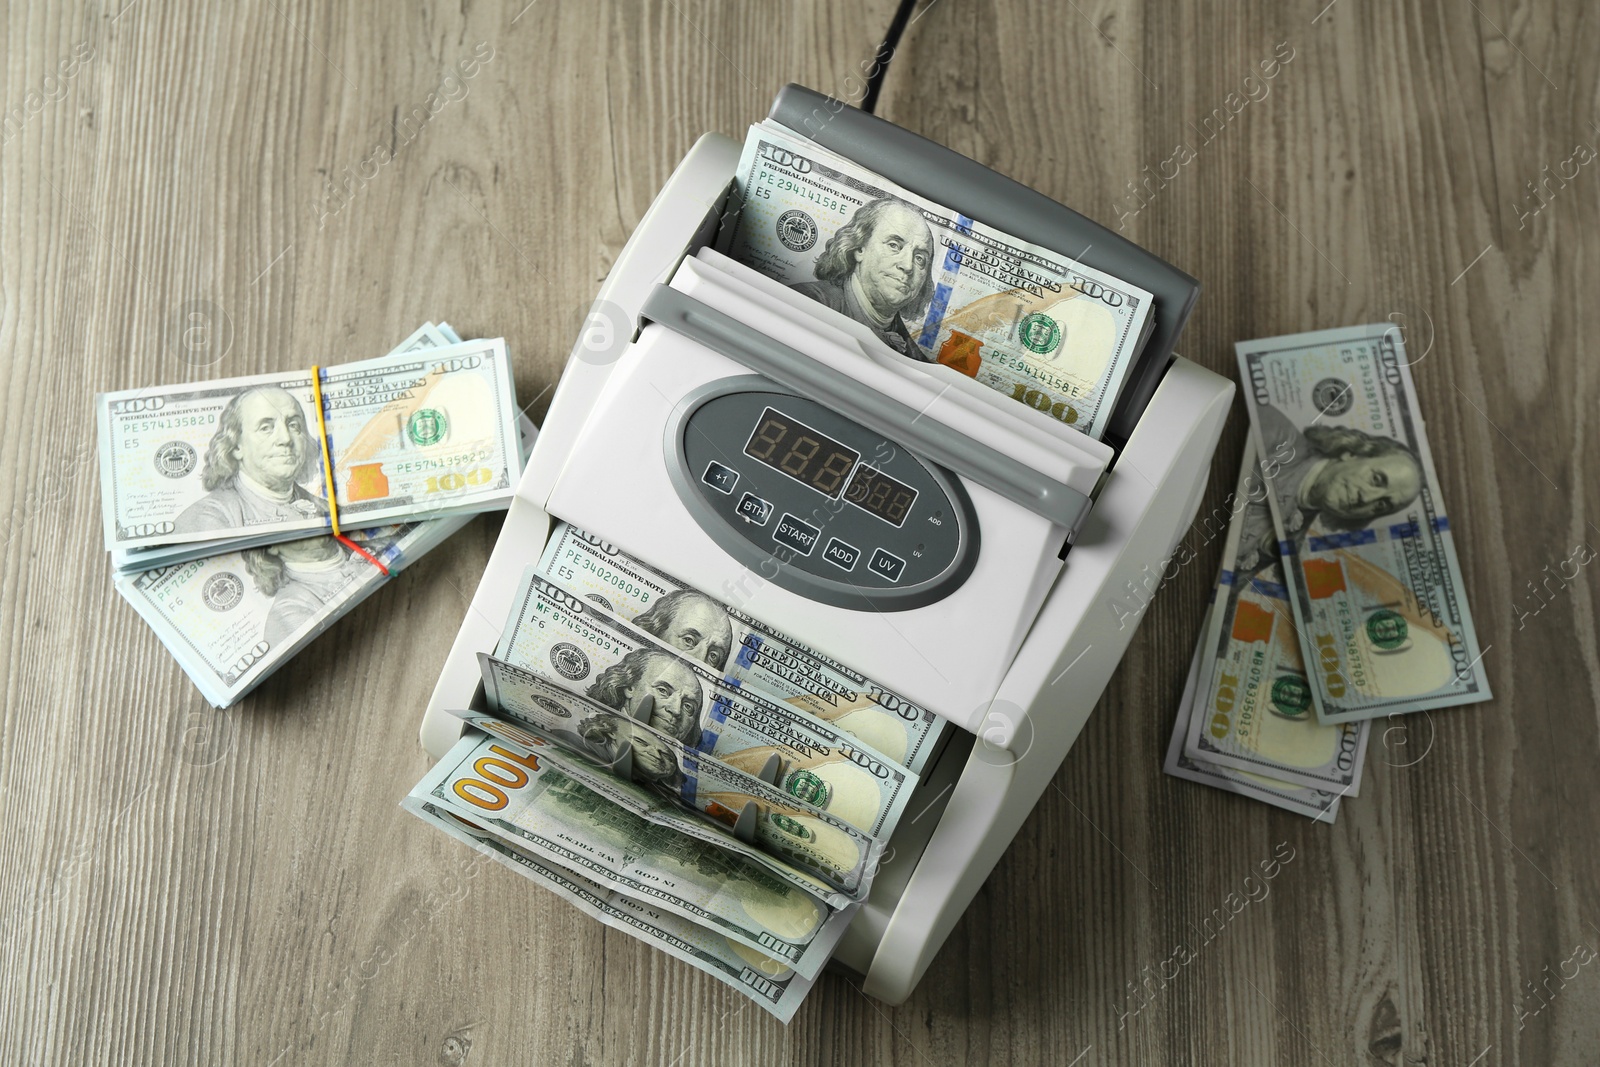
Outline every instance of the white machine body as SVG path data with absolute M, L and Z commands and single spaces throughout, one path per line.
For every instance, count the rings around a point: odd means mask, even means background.
M 663 429 L 685 397 L 715 381 L 748 379 L 749 369 L 678 333 L 653 325 L 620 357 L 551 490 L 546 510 L 610 541 L 633 556 L 741 609 L 840 662 L 855 665 L 880 685 L 939 713 L 968 731 L 976 731 L 1058 570 L 1068 530 L 975 482 L 961 478 L 990 551 L 979 550 L 972 573 L 947 596 L 912 610 L 844 610 L 780 586 L 720 548 L 701 517 L 683 506 L 670 474 L 671 450 L 663 446 Z M 765 295 L 751 284 L 757 273 L 705 249 L 701 260 L 684 260 L 672 286 L 816 356 L 829 357 L 862 388 L 902 397 L 907 385 L 898 374 L 862 357 L 860 343 L 841 344 L 780 314 L 778 301 L 807 299 L 787 290 Z M 932 422 L 948 415 L 981 431 L 1008 454 L 1037 450 L 1038 459 L 1090 493 L 1111 456 L 1111 449 L 1064 428 L 1060 432 L 1078 440 L 1050 449 L 918 382 L 928 397 L 914 405 Z M 776 514 L 760 525 L 750 524 L 756 545 L 770 540 Z M 994 392 L 952 371 L 958 385 Z M 867 560 L 860 559 L 851 568 L 859 582 Z M 821 494 L 812 494 L 816 507 L 828 507 Z M 767 484 L 787 479 L 772 473 Z M 873 549 L 851 544 L 861 554 Z
M 952 738 L 927 768 L 866 901 L 839 947 L 835 960 L 863 974 L 865 992 L 894 1004 L 907 997 L 1059 767 L 1125 650 L 1170 556 L 1194 517 L 1233 390 L 1231 382 L 1175 357 L 1119 453 L 945 367 L 909 365 L 857 324 L 707 249 L 738 159 L 737 143 L 709 134 L 692 149 L 645 216 L 608 277 L 563 375 L 500 536 L 424 716 L 421 743 L 436 759 L 446 754 L 465 726 L 450 708 L 484 708 L 477 654 L 495 649 L 524 569 L 538 560 L 556 519 L 566 520 L 813 647 L 950 721 Z M 766 547 L 771 566 L 737 554 L 737 528 L 700 509 L 673 471 L 673 431 L 697 398 L 752 381 L 750 366 L 640 314 L 658 283 L 756 336 L 776 337 L 852 387 L 858 405 L 907 404 L 926 425 L 1004 457 L 1069 497 L 1079 494 L 1093 503 L 1074 532 L 1055 511 L 958 471 L 943 473 L 969 501 L 975 543 L 962 542 L 968 572 L 940 572 L 947 588 L 925 604 L 860 569 L 841 579 L 864 599 L 854 607 L 828 602 L 785 576 L 794 562 L 813 565 L 821 544 L 800 561 L 780 545 Z M 950 533 L 950 514 L 923 509 L 890 534 L 916 549 Z M 769 522 L 748 539 L 758 548 Z

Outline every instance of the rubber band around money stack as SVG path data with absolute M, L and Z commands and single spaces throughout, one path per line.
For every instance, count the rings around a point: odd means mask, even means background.
M 318 364 L 311 367 L 311 381 L 325 475 L 325 498 L 329 511 L 332 536 L 343 545 L 373 565 L 387 578 L 391 572 L 375 557 L 341 532 L 339 521 L 335 482 L 325 417 L 321 385 L 322 369 Z

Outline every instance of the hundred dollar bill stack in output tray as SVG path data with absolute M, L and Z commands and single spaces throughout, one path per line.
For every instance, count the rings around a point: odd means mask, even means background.
M 926 765 L 867 897 L 840 939 L 833 959 L 864 976 L 867 993 L 895 1004 L 909 995 L 1053 776 L 1130 642 L 1163 566 L 1195 514 L 1233 390 L 1231 382 L 1172 354 L 1198 289 L 1191 277 L 1038 193 L 905 130 L 794 85 L 778 95 L 769 120 L 931 203 L 957 206 L 964 216 L 1149 293 L 1153 324 L 1093 437 L 981 380 L 957 353 L 943 363 L 908 359 L 892 320 L 872 328 L 826 302 L 716 251 L 741 147 L 722 135 L 703 136 L 667 182 L 600 288 L 592 324 L 570 357 L 494 552 L 425 713 L 420 739 L 434 758 L 443 758 L 469 725 L 460 710 L 487 710 L 479 656 L 496 653 L 526 575 L 564 522 L 903 697 L 908 717 L 930 712 L 949 723 L 948 740 Z M 761 428 L 824 442 L 856 493 L 830 494 L 763 459 Z M 1029 338 L 1035 351 L 1051 347 L 1051 324 L 1035 320 Z M 610 329 L 615 345 L 593 344 Z

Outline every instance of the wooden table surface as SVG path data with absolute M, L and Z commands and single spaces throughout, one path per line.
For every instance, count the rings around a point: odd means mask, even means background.
M 484 517 L 361 606 L 236 708 L 212 711 L 113 586 L 101 539 L 92 396 L 96 391 L 304 367 L 379 354 L 428 318 L 510 341 L 521 395 L 538 418 L 596 287 L 672 167 L 704 130 L 739 136 L 789 80 L 854 100 L 894 2 L 717 4 L 702 0 L 375 6 L 292 0 L 211 5 L 112 0 L 108 5 L 10 3 L 4 10 L 4 141 L 0 148 L 0 477 L 4 732 L 0 769 L 0 1045 L 14 1063 L 373 1064 L 1592 1064 L 1600 1060 L 1600 962 L 1600 802 L 1596 567 L 1551 581 L 1578 546 L 1600 547 L 1599 171 L 1600 25 L 1589 5 L 1298 0 L 1241 4 L 923 0 L 890 72 L 878 111 L 1123 231 L 1201 280 L 1205 290 L 1179 350 L 1231 377 L 1234 340 L 1387 319 L 1404 326 L 1496 700 L 1374 738 L 1362 790 L 1331 827 L 1162 775 L 1161 760 L 1221 542 L 1191 530 L 1196 559 L 1168 581 L 1077 746 L 911 1001 L 895 1009 L 864 997 L 857 977 L 829 973 L 786 1029 L 714 981 L 596 923 L 421 826 L 396 804 L 429 764 L 416 739 L 420 714 L 494 541 L 499 520 Z M 1294 854 L 1274 882 L 1174 976 L 1166 961 L 1275 849 Z M 1206 510 L 1231 487 L 1246 428 L 1241 405 L 1217 450 Z M 444 76 L 476 56 L 470 80 Z

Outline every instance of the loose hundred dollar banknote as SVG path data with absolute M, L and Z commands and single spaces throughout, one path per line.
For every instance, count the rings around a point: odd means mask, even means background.
M 507 843 L 482 832 L 480 828 L 431 804 L 407 800 L 403 806 L 429 825 L 541 885 L 609 927 L 627 933 L 739 991 L 786 1024 L 814 983 L 786 964 L 663 909 L 606 888 L 562 867 L 542 862 Z M 506 936 L 515 936 L 518 927 L 508 922 Z
M 105 540 L 108 550 L 130 550 L 162 545 L 193 545 L 192 557 L 291 539 L 331 527 L 321 433 L 309 370 L 101 394 L 97 402 Z M 520 470 L 514 391 L 504 341 L 490 339 L 323 368 L 320 388 L 336 501 L 342 526 L 355 528 L 505 508 Z
M 1256 773 L 1199 761 L 1185 753 L 1185 742 L 1190 730 L 1190 716 L 1204 714 L 1204 708 L 1197 702 L 1198 679 L 1207 649 L 1203 637 L 1193 657 L 1167 750 L 1164 771 L 1173 776 L 1244 796 L 1331 824 L 1335 821 L 1341 800 L 1337 793 L 1283 781 Z
M 831 724 L 727 683 L 702 663 L 681 656 L 596 605 L 555 587 L 529 566 L 494 658 L 544 675 L 564 688 L 619 710 L 750 775 L 761 776 L 772 756 L 779 757 L 778 780 L 787 791 L 824 800 L 823 806 L 879 841 L 886 840 L 899 822 L 918 776 Z
M 538 563 L 539 574 L 568 592 L 589 599 L 677 651 L 723 673 L 724 680 L 826 720 L 919 776 L 937 747 L 947 724 L 936 715 L 743 613 L 633 558 L 590 534 L 562 522 L 557 524 Z
M 1318 719 L 1338 723 L 1489 700 L 1491 695 L 1439 484 L 1400 335 L 1390 323 L 1236 343 L 1244 393 L 1263 459 L 1269 500 Z
M 496 736 L 482 737 L 471 758 L 439 765 L 416 787 L 434 801 L 449 805 L 513 841 L 523 835 L 522 820 L 532 798 L 528 782 L 548 774 L 570 779 L 596 809 L 616 807 L 663 829 L 756 861 L 785 880 L 837 907 L 864 899 L 875 873 L 883 847 L 836 818 L 772 792 L 760 798 L 753 843 L 727 833 L 726 828 L 632 782 L 619 779 L 597 765 L 515 727 L 496 726 L 479 713 L 466 712 L 465 721 L 495 729 Z
M 600 799 L 535 750 L 479 743 L 461 757 L 473 761 L 471 774 L 488 776 L 487 782 L 453 776 L 446 780 L 459 787 L 464 783 L 493 803 L 503 794 L 507 804 L 482 813 L 479 820 L 486 828 L 500 822 L 502 836 L 509 830 L 516 846 L 541 859 L 692 920 L 742 944 L 781 959 L 809 978 L 825 963 L 844 928 L 839 915 L 819 897 L 798 888 L 750 860 L 709 843 L 682 835 Z M 525 777 L 526 783 L 513 789 L 505 783 Z M 428 793 L 427 778 L 416 792 Z
M 750 129 L 736 176 L 736 217 L 722 228 L 718 250 L 865 325 L 892 350 L 914 360 L 940 363 L 1099 439 L 1103 433 L 1122 385 L 1154 323 L 1151 293 L 1063 255 L 965 216 L 958 208 L 929 201 L 781 126 L 769 122 Z
M 1317 721 L 1277 548 L 1253 435 L 1247 443 L 1234 496 L 1220 574 L 1203 637 L 1197 696 L 1183 752 L 1194 761 L 1262 774 L 1280 780 L 1350 796 L 1357 796 L 1368 742 L 1370 721 L 1325 725 Z

